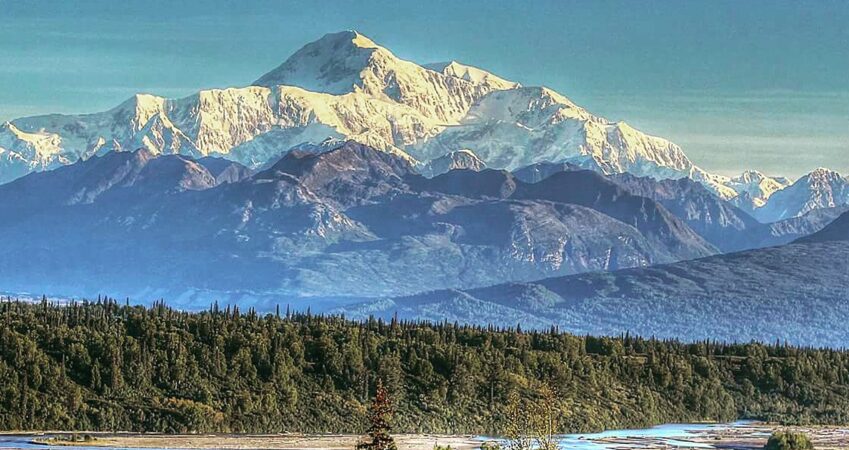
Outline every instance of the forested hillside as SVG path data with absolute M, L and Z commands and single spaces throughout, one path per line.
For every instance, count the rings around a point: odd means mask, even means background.
M 722 345 L 707 343 L 686 344 L 630 337 L 612 338 L 580 337 L 556 332 L 527 332 L 442 324 L 435 325 L 373 320 L 364 322 L 283 312 L 263 316 L 229 307 L 198 313 L 175 311 L 159 303 L 152 308 L 121 306 L 111 301 L 64 306 L 0 302 L 0 429 L 277 432 L 292 431 L 360 432 L 378 377 L 383 380 L 395 402 L 395 431 L 421 431 L 497 433 L 504 422 L 505 401 L 512 392 L 533 400 L 543 383 L 557 391 L 564 426 L 569 430 L 633 427 L 672 421 L 725 420 L 746 417 L 792 422 L 849 422 L 849 355 L 848 351 L 801 349 L 778 345 Z

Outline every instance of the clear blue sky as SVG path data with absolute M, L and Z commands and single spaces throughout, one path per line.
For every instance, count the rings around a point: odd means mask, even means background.
M 750 167 L 793 176 L 822 165 L 849 173 L 849 2 L 729 1 L 436 1 L 432 0 L 247 2 L 10 1 L 0 0 L 0 120 L 52 112 L 78 113 L 105 110 L 139 91 L 179 97 L 201 88 L 246 85 L 303 45 L 327 32 L 354 28 L 404 58 L 423 63 L 453 59 L 475 65 L 528 85 L 548 85 L 599 115 L 629 122 L 650 133 L 667 137 L 683 146 L 690 157 L 708 170 L 729 174 Z

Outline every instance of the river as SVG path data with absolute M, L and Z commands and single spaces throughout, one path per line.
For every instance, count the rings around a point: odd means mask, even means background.
M 596 433 L 572 434 L 560 436 L 560 449 L 569 450 L 599 450 L 669 448 L 695 449 L 700 448 L 747 449 L 758 448 L 769 434 L 770 428 L 743 421 L 725 424 L 669 424 L 643 429 L 613 430 Z M 40 449 L 53 448 L 65 450 L 103 450 L 104 446 L 87 446 L 83 444 L 76 446 L 52 446 L 32 443 L 32 439 L 43 436 L 23 435 L 0 435 L 0 449 Z M 139 450 L 166 450 L 166 448 L 146 446 L 145 449 L 115 446 L 108 448 Z M 231 440 L 226 447 L 232 449 L 234 444 L 238 445 L 239 436 L 227 435 L 226 439 Z M 252 435 L 252 444 L 256 445 L 257 435 Z M 169 445 L 168 449 L 179 448 L 179 443 L 176 447 Z M 482 443 L 487 438 L 479 438 Z M 251 445 L 243 448 L 253 448 Z M 291 446 L 295 449 L 300 447 Z

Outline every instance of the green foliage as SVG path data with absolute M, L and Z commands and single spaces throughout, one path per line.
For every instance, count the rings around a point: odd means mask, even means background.
M 557 431 L 590 431 L 605 428 L 642 427 L 657 423 L 754 418 L 791 423 L 849 423 L 849 352 L 757 344 L 684 343 L 630 337 L 581 337 L 555 332 L 524 332 L 481 327 L 374 320 L 351 322 L 338 317 L 316 317 L 308 314 L 264 315 L 231 307 L 195 313 L 172 310 L 159 303 L 150 308 L 121 306 L 110 300 L 61 306 L 0 301 L 0 429 L 121 430 L 175 432 L 360 432 L 366 423 L 379 378 L 393 400 L 393 431 L 502 434 L 509 423 L 510 398 L 524 405 L 553 407 Z M 547 384 L 557 395 L 554 404 L 538 393 Z
M 813 450 L 814 447 L 807 435 L 803 433 L 798 433 L 787 431 L 777 431 L 772 434 L 764 448 L 766 450 Z
M 506 420 L 503 427 L 504 445 L 505 450 L 555 450 L 559 447 L 555 436 L 560 427 L 560 420 L 565 411 L 555 390 L 547 383 L 542 383 L 529 395 L 521 395 L 517 392 L 513 392 L 508 396 L 505 416 Z

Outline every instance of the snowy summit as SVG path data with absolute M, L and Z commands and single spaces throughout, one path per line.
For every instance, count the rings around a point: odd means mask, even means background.
M 692 178 L 723 199 L 733 199 L 750 210 L 765 207 L 770 197 L 788 184 L 752 171 L 734 179 L 706 172 L 694 164 L 679 146 L 663 138 L 648 135 L 623 122 L 614 122 L 595 115 L 558 93 L 545 87 L 523 86 L 476 67 L 454 61 L 422 65 L 402 59 L 356 30 L 328 34 L 302 48 L 247 87 L 203 90 L 186 98 L 172 99 L 140 93 L 109 111 L 82 115 L 49 115 L 16 119 L 0 127 L 0 182 L 6 182 L 34 171 L 45 170 L 108 152 L 143 148 L 154 154 L 180 154 L 195 157 L 218 156 L 258 169 L 293 147 L 322 143 L 328 139 L 350 139 L 422 164 L 467 148 L 488 167 L 512 170 L 539 162 L 565 162 L 594 167 L 607 174 L 627 172 L 659 179 Z

